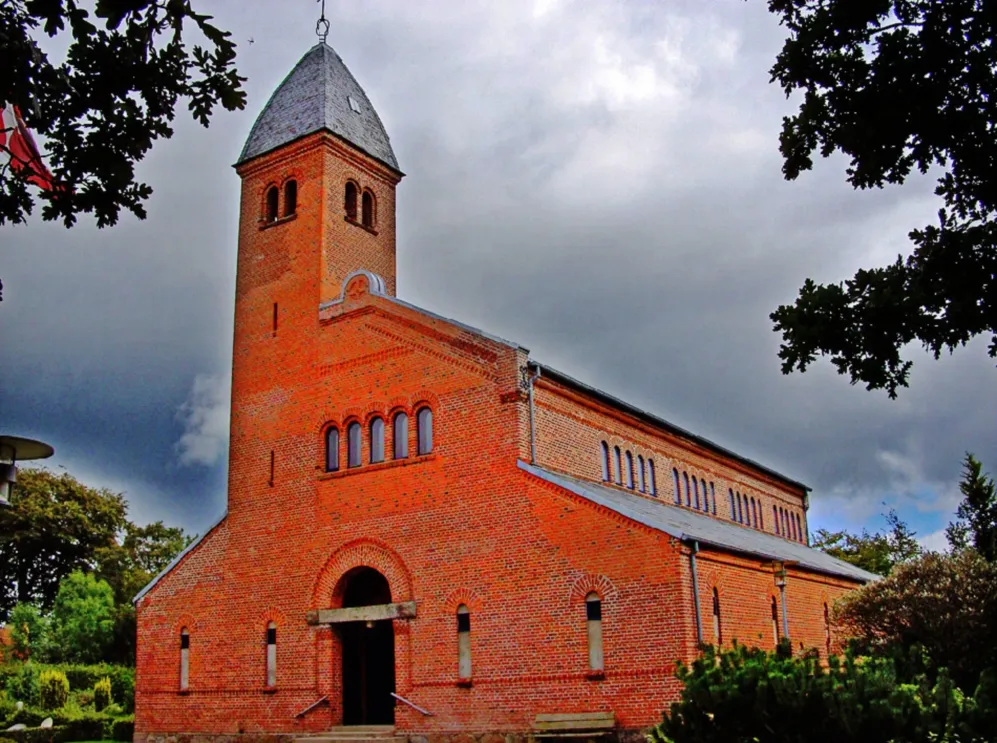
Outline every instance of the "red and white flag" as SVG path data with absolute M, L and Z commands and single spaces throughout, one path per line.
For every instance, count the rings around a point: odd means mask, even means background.
M 27 181 L 43 189 L 50 190 L 54 188 L 54 178 L 44 163 L 33 137 L 24 122 L 17 107 L 0 103 L 0 166 L 9 162 L 12 170 L 16 172 L 27 171 Z

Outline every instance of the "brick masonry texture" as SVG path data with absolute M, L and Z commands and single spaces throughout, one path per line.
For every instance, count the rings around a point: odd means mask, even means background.
M 390 300 L 395 288 L 395 191 L 400 175 L 327 133 L 316 133 L 240 166 L 242 196 L 236 293 L 228 515 L 139 601 L 135 740 L 153 743 L 283 738 L 328 729 L 343 723 L 342 653 L 339 630 L 306 623 L 307 611 L 341 607 L 345 574 L 363 565 L 386 577 L 393 602 L 415 601 L 416 618 L 394 620 L 396 691 L 434 716 L 397 705 L 395 729 L 415 743 L 518 743 L 539 713 L 614 711 L 620 730 L 635 731 L 654 724 L 680 690 L 673 675 L 676 661 L 695 658 L 697 637 L 688 546 L 521 471 L 516 461 L 530 458 L 529 409 L 521 375 L 527 352 Z M 535 384 L 538 463 L 550 469 L 600 482 L 599 445 L 604 440 L 656 460 L 659 498 L 671 499 L 673 466 L 716 483 L 718 518 L 727 519 L 727 487 L 804 513 L 804 493 L 542 378 Z M 724 639 L 772 647 L 771 599 L 779 599 L 771 563 L 704 549 L 698 554 L 700 604 L 706 641 L 713 641 L 713 589 L 719 594 Z M 786 593 L 793 646 L 827 648 L 823 608 L 855 585 L 789 567 Z M 588 673 L 585 596 L 594 590 L 601 597 L 606 673 L 596 678 Z M 377 208 L 373 230 L 345 219 L 343 193 L 348 179 L 375 193 Z M 297 212 L 268 225 L 262 221 L 265 190 L 297 181 Z M 461 603 L 470 609 L 473 678 L 459 680 L 455 613 Z M 391 460 L 392 419 L 399 410 L 409 414 L 409 458 Z M 416 412 L 426 405 L 434 414 L 434 451 L 416 455 Z M 376 415 L 386 420 L 386 462 L 369 463 L 368 426 Z M 356 420 L 364 429 L 363 466 L 346 469 L 346 427 Z M 325 472 L 324 435 L 330 425 L 339 428 L 341 471 Z M 266 626 L 277 627 L 277 685 L 266 687 Z M 180 690 L 180 631 L 190 632 L 189 689 Z M 360 268 L 384 277 L 387 297 L 376 293 L 364 273 L 344 281 Z M 299 715 L 322 697 L 328 702 Z

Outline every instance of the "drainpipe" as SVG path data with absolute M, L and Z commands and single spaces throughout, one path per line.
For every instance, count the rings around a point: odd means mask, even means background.
M 782 613 L 783 633 L 783 637 L 790 641 L 788 622 L 788 617 L 786 601 L 786 572 L 785 565 L 781 564 L 776 573 L 776 584 L 780 592 L 780 600 Z
M 696 556 L 699 551 L 699 546 L 698 541 L 692 541 L 691 546 L 690 559 L 694 606 L 696 621 L 696 626 L 698 645 L 703 645 L 703 633 L 698 584 L 698 577 Z
M 528 374 L 528 382 L 529 414 L 530 436 L 531 460 L 531 464 L 537 466 L 536 428 L 535 423 L 534 384 L 536 379 L 540 378 L 541 374 L 539 366 L 537 366 L 532 374 Z

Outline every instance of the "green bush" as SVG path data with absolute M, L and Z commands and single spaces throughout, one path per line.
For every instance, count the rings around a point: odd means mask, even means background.
M 23 730 L 11 731 L 4 731 L 4 735 L 14 741 L 14 743 L 66 743 L 73 740 L 82 740 L 70 737 L 65 729 L 60 727 L 54 727 L 50 729 L 40 729 L 36 727 Z
M 39 703 L 39 691 L 38 678 L 40 666 L 30 663 L 13 663 L 4 666 L 0 671 L 0 677 L 2 677 L 2 685 L 9 698 L 15 701 L 21 701 L 26 705 Z
M 37 727 L 45 718 L 49 716 L 48 712 L 37 707 L 25 705 L 21 710 L 15 710 L 9 715 L 5 721 L 5 728 L 15 724 L 24 724 L 30 727 Z
M 795 657 L 737 646 L 719 652 L 708 646 L 691 667 L 681 664 L 677 675 L 683 686 L 681 695 L 648 736 L 649 743 L 730 743 L 755 740 L 777 743 L 805 740 L 809 743 L 923 743 L 946 740 L 989 740 L 991 699 L 983 687 L 976 697 L 968 697 L 955 687 L 943 669 L 930 680 L 925 674 L 910 681 L 899 677 L 892 658 L 831 658 L 826 668 L 813 653 Z
M 110 732 L 106 737 L 111 740 L 129 743 L 134 739 L 134 727 L 135 725 L 133 716 L 127 718 L 117 719 L 112 722 Z
M 38 678 L 41 671 L 50 669 L 64 672 L 72 689 L 78 690 L 81 704 L 85 695 L 89 694 L 97 682 L 104 677 L 110 678 L 113 698 L 129 713 L 134 710 L 134 667 L 106 664 L 85 665 L 63 664 L 12 663 L 0 667 L 0 688 L 5 689 L 11 699 L 34 705 L 39 704 Z
M 93 688 L 94 694 L 93 696 L 95 709 L 98 711 L 104 710 L 112 701 L 112 692 L 110 678 L 105 676 L 95 684 Z
M 39 676 L 39 703 L 46 709 L 56 709 L 64 706 L 68 700 L 70 685 L 64 672 L 57 670 L 43 670 Z

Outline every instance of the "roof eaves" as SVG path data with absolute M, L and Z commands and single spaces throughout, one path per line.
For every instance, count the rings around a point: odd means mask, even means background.
M 610 394 L 576 379 L 549 366 L 534 362 L 530 364 L 540 368 L 542 376 L 552 378 L 628 413 L 680 436 L 717 453 L 751 467 L 786 484 L 810 492 L 809 486 L 728 449 L 705 438 L 697 435 L 658 416 L 636 407 Z
M 135 606 L 146 595 L 191 552 L 206 539 L 208 535 L 212 532 L 224 521 L 227 516 L 227 509 L 205 532 L 194 540 L 182 551 L 159 573 L 144 587 L 138 592 L 131 601 Z

